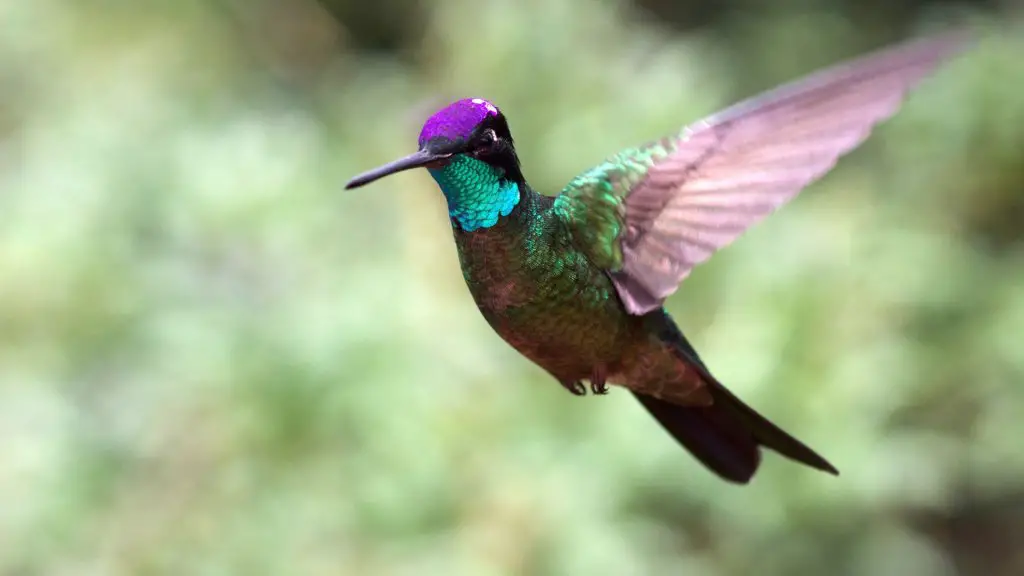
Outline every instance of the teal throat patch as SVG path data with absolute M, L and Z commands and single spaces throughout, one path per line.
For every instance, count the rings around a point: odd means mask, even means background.
M 502 171 L 480 160 L 464 155 L 458 155 L 442 168 L 428 170 L 438 184 L 447 200 L 450 217 L 456 221 L 462 229 L 468 232 L 495 225 L 500 217 L 508 216 L 520 200 L 520 191 L 517 183 L 503 179 Z

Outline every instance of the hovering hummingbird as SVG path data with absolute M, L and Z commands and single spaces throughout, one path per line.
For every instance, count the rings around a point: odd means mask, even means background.
M 832 464 L 738 399 L 715 378 L 662 305 L 694 268 L 831 169 L 838 159 L 866 139 L 873 126 L 896 113 L 907 92 L 966 45 L 964 37 L 952 34 L 901 44 L 827 69 L 740 103 L 663 138 L 618 153 L 572 179 L 556 197 L 538 194 L 523 176 L 507 120 L 498 107 L 483 98 L 461 99 L 434 113 L 421 128 L 416 153 L 352 178 L 347 190 L 407 169 L 426 167 L 446 199 L 464 279 L 483 317 L 506 342 L 546 371 L 572 394 L 585 395 L 584 379 L 594 394 L 606 394 L 608 383 L 626 387 L 678 442 L 724 480 L 746 484 L 759 468 L 761 446 L 816 469 L 838 475 Z

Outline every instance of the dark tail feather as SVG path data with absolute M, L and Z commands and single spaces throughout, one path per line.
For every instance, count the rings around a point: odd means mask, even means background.
M 740 400 L 708 374 L 708 387 L 714 402 L 709 406 L 681 406 L 642 394 L 635 394 L 639 401 L 670 434 L 706 466 L 726 480 L 744 484 L 750 481 L 760 464 L 760 447 L 765 447 L 802 464 L 837 475 L 838 471 L 827 461 L 808 447 L 776 426 Z M 696 352 L 665 314 L 668 324 L 664 326 L 663 336 L 670 340 L 686 362 L 708 372 Z
M 761 460 L 759 447 L 763 446 L 796 461 L 817 469 L 838 475 L 838 471 L 820 455 L 770 422 L 715 382 L 710 385 L 714 403 L 706 407 L 684 407 L 642 394 L 634 395 L 668 432 L 707 467 L 725 479 L 737 483 L 748 483 L 758 468 Z

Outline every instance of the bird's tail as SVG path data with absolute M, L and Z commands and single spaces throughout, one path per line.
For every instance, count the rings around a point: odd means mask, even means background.
M 760 465 L 760 447 L 768 448 L 795 461 L 823 471 L 838 475 L 838 471 L 822 457 L 798 440 L 779 428 L 735 396 L 710 375 L 695 351 L 666 313 L 663 318 L 668 322 L 661 336 L 671 343 L 685 362 L 702 370 L 707 376 L 706 380 L 713 402 L 707 406 L 682 406 L 639 393 L 635 393 L 639 401 L 671 435 L 706 466 L 726 480 L 738 483 L 748 483 Z

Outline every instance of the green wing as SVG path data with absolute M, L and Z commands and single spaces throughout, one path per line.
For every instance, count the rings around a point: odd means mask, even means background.
M 568 227 L 577 248 L 585 253 L 594 264 L 608 271 L 621 271 L 624 263 L 621 239 L 626 223 L 626 199 L 632 190 L 643 181 L 651 167 L 675 150 L 678 140 L 674 138 L 667 138 L 638 147 L 624 150 L 574 178 L 555 199 L 554 210 L 559 219 Z
M 556 199 L 553 208 L 579 250 L 608 272 L 627 311 L 640 315 L 659 308 L 691 270 L 832 169 L 839 157 L 863 143 L 875 125 L 896 113 L 908 91 L 944 61 L 967 46 L 962 34 L 950 34 L 898 46 L 836 66 L 755 97 L 685 128 L 679 135 L 622 152 L 573 179 Z

